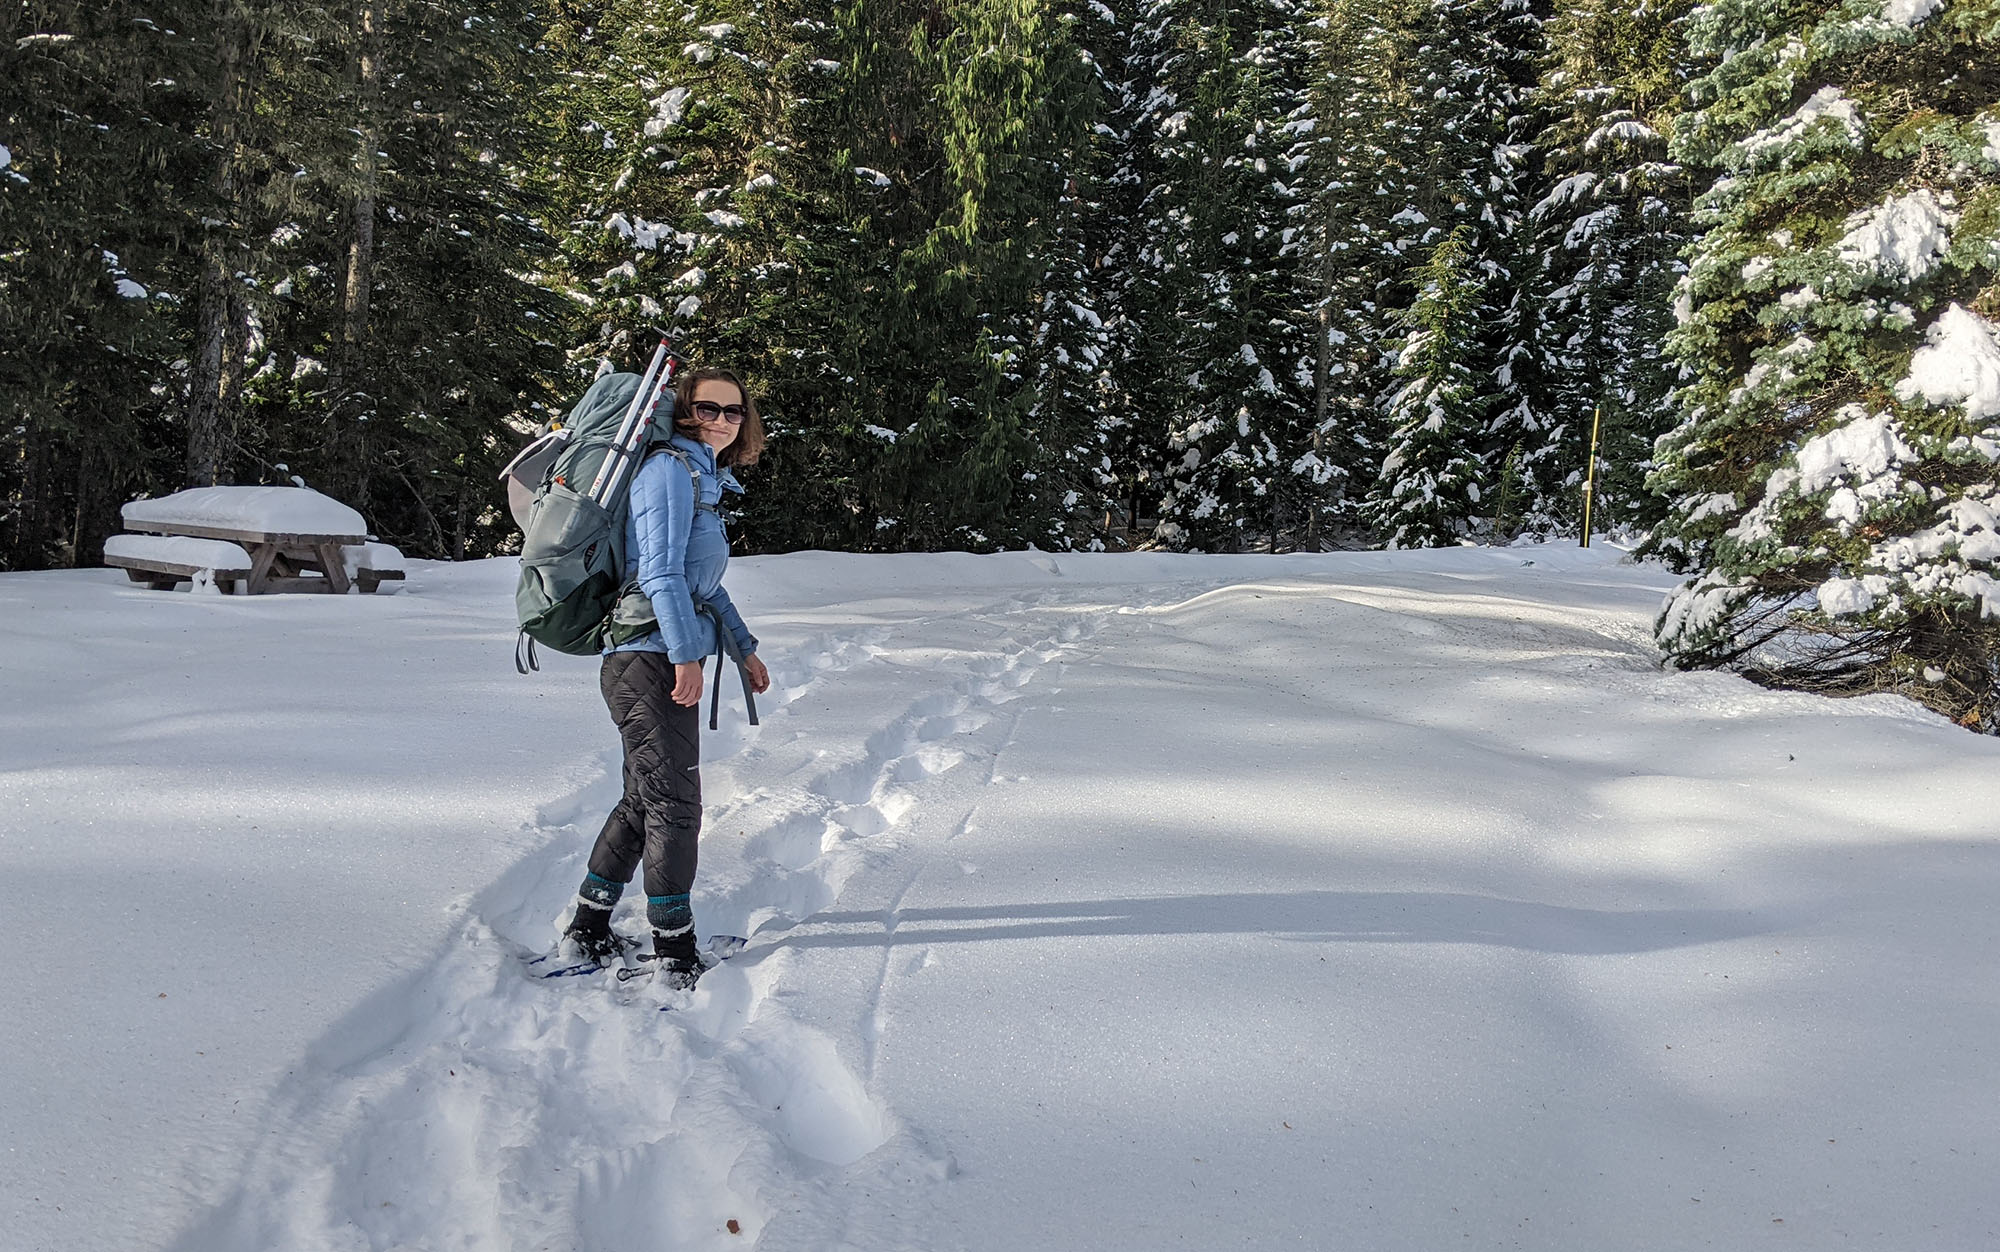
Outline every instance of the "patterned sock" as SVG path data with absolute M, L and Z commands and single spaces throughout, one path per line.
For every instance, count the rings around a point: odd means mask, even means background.
M 585 908 L 604 913 L 603 921 L 608 924 L 610 914 L 621 897 L 625 884 L 615 882 L 588 872 L 576 896 L 579 919 L 586 919 Z
M 691 953 L 693 949 L 693 924 L 690 895 L 684 894 L 648 897 L 647 915 L 654 936 L 656 950 L 673 949 L 676 954 Z

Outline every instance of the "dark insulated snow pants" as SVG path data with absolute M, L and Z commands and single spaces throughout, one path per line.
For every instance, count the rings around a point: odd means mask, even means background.
M 624 743 L 623 796 L 608 817 L 589 858 L 590 872 L 612 883 L 627 883 L 643 858 L 645 892 L 649 897 L 684 896 L 690 892 L 696 872 L 702 807 L 699 773 L 699 708 L 673 703 L 674 667 L 664 653 L 620 651 L 603 658 L 600 688 Z

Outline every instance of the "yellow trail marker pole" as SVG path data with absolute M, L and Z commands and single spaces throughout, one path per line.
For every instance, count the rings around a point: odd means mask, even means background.
M 1594 495 L 1595 473 L 1598 458 L 1597 454 L 1601 413 L 1601 405 L 1594 407 L 1586 483 L 1584 489 L 1584 506 L 1582 531 L 1580 547 L 1588 548 L 1590 544 Z

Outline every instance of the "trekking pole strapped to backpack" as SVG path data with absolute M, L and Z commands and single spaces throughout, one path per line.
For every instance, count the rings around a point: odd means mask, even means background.
M 638 451 L 647 441 L 652 424 L 653 413 L 660 397 L 671 384 L 675 360 L 671 353 L 669 339 L 663 334 L 613 441 L 612 449 L 600 466 L 589 490 L 589 497 L 601 507 L 608 507 L 626 467 L 634 463 Z

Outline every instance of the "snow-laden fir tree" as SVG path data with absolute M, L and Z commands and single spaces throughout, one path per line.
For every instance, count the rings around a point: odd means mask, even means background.
M 1410 172 L 1414 154 L 1406 61 L 1413 5 L 1375 4 L 1354 0 L 1328 0 L 1310 13 L 1303 36 L 1312 69 L 1303 101 L 1286 124 L 1295 141 L 1286 161 L 1298 195 L 1289 212 L 1285 255 L 1297 268 L 1308 299 L 1313 341 L 1299 363 L 1298 384 L 1313 400 L 1311 432 L 1296 468 L 1317 488 L 1307 545 L 1322 543 L 1320 523 L 1329 531 L 1358 523 L 1356 508 L 1381 463 L 1379 397 L 1388 390 L 1394 328 L 1381 300 L 1385 290 L 1399 289 L 1409 265 L 1402 256 L 1416 191 Z
M 1419 324 L 1453 342 L 1447 357 L 1470 374 L 1465 396 L 1449 405 L 1455 421 L 1449 437 L 1473 459 L 1446 474 L 1427 457 L 1411 457 L 1393 443 L 1365 507 L 1374 518 L 1397 517 L 1409 501 L 1422 500 L 1436 524 L 1397 523 L 1385 538 L 1397 546 L 1456 540 L 1482 512 L 1485 448 L 1515 443 L 1515 429 L 1534 422 L 1521 346 L 1526 327 L 1526 306 L 1517 297 L 1526 145 L 1520 141 L 1521 77 L 1540 27 L 1519 0 L 1432 0 L 1411 54 L 1411 117 L 1408 149 L 1413 173 L 1413 201 L 1390 220 L 1403 228 L 1406 251 L 1427 259 L 1407 280 L 1402 329 Z M 1463 272 L 1450 286 L 1453 296 L 1469 292 L 1480 302 L 1450 323 L 1433 327 L 1440 264 Z M 1408 424 L 1409 375 L 1400 361 L 1384 403 L 1390 423 L 1401 432 Z M 1407 472 L 1418 476 L 1406 485 L 1396 475 Z M 1438 499 L 1439 492 L 1456 492 L 1455 500 Z
M 1596 525 L 1653 521 L 1658 499 L 1642 488 L 1653 443 L 1673 422 L 1669 397 L 1676 373 L 1664 343 L 1671 326 L 1671 290 L 1683 267 L 1677 256 L 1688 235 L 1686 174 L 1666 151 L 1668 126 L 1682 86 L 1684 2 L 1633 6 L 1610 0 L 1564 0 L 1548 28 L 1550 49 L 1539 95 L 1548 121 L 1537 141 L 1545 191 L 1532 212 L 1539 293 L 1534 335 L 1543 399 L 1538 416 L 1514 424 L 1514 478 L 1521 493 L 1521 528 L 1534 534 L 1574 533 L 1579 524 L 1592 418 L 1601 407 L 1602 430 L 1594 512 Z
M 381 537 L 424 555 L 457 558 L 494 552 L 511 531 L 498 490 L 497 470 L 518 448 L 507 422 L 547 406 L 561 304 L 525 276 L 546 261 L 551 245 L 534 219 L 528 168 L 542 158 L 541 131 L 522 116 L 536 89 L 535 27 L 524 4 L 488 3 L 472 13 L 402 0 L 358 0 L 337 12 L 346 24 L 318 46 L 321 57 L 345 53 L 345 72 L 314 106 L 339 123 L 331 149 L 311 163 L 318 194 L 310 206 L 296 206 L 271 234 L 265 280 L 258 285 L 239 448 L 262 478 L 285 481 L 294 476 L 361 509 Z
M 1234 550 L 1278 536 L 1304 516 L 1298 497 L 1311 478 L 1297 469 L 1308 436 L 1309 408 L 1297 381 L 1298 363 L 1311 348 L 1301 331 L 1295 276 L 1279 256 L 1292 192 L 1283 181 L 1290 140 L 1283 127 L 1299 96 L 1283 49 L 1295 11 L 1289 0 L 1230 7 L 1210 0 L 1151 0 L 1142 6 L 1131 70 L 1136 81 L 1148 84 L 1139 107 L 1135 140 L 1144 150 L 1136 165 L 1145 193 L 1134 224 L 1141 239 L 1125 299 L 1133 322 L 1134 353 L 1128 360 L 1135 406 L 1161 423 L 1166 453 L 1158 539 L 1175 546 Z
M 1369 500 L 1368 517 L 1389 548 L 1448 546 L 1465 536 L 1481 499 L 1483 413 L 1476 314 L 1482 304 L 1479 268 L 1469 246 L 1473 228 L 1462 223 L 1436 243 L 1417 275 L 1417 299 L 1399 316 L 1406 334 L 1397 348 L 1396 387 L 1389 399 L 1388 416 L 1393 425 L 1376 490 Z
M 1143 0 L 1111 0 L 1102 21 L 1111 28 L 1109 46 L 1091 50 L 1102 73 L 1099 116 L 1092 129 L 1103 150 L 1104 174 L 1097 191 L 1100 207 L 1091 224 L 1111 354 L 1100 415 L 1112 483 L 1111 542 L 1128 547 L 1150 535 L 1164 476 L 1164 421 L 1151 403 L 1150 372 L 1139 362 L 1148 358 L 1153 318 L 1146 314 L 1154 270 L 1140 258 L 1152 256 L 1152 242 L 1139 227 L 1153 194 L 1151 153 L 1136 137 L 1157 115 L 1158 87 L 1134 69 L 1151 55 L 1144 43 L 1133 38 Z
M 1465 172 L 1470 185 L 1486 180 L 1476 239 L 1483 292 L 1481 356 L 1492 376 L 1488 434 L 1489 492 L 1479 512 L 1486 533 L 1512 534 L 1521 528 L 1521 494 L 1517 484 L 1519 460 L 1551 424 L 1542 365 L 1534 343 L 1545 290 L 1529 208 L 1534 203 L 1540 163 L 1533 142 L 1542 118 L 1536 84 L 1545 49 L 1543 22 L 1530 0 L 1500 0 L 1463 6 L 1469 50 L 1479 58 L 1474 72 L 1467 73 L 1462 127 L 1480 131 L 1484 111 L 1491 108 L 1493 120 L 1484 130 L 1492 142 L 1484 163 Z
M 1734 665 L 1768 681 L 1842 692 L 1901 690 L 1974 727 L 2000 732 L 2000 314 L 2000 86 L 1986 69 L 2000 56 L 2000 9 L 1988 0 L 1855 0 L 1836 6 L 1725 0 L 1696 11 L 1691 40 L 1715 68 L 1691 85 L 1695 111 L 1680 121 L 1675 150 L 1685 160 L 1723 168 L 1698 205 L 1703 234 L 1684 284 L 1676 349 L 1694 376 L 1682 394 L 1683 423 L 1661 440 L 1655 484 L 1672 502 L 1656 546 L 1692 571 L 1657 621 L 1659 643 L 1679 665 Z
M 851 156 L 854 128 L 841 97 L 853 89 L 852 38 L 824 8 L 781 0 L 606 0 L 561 11 L 545 40 L 562 71 L 544 98 L 549 125 L 564 138 L 544 182 L 563 257 L 546 279 L 578 309 L 571 393 L 604 368 L 639 370 L 651 348 L 647 328 L 665 329 L 688 360 L 738 368 L 760 398 L 769 435 L 768 472 L 791 484 L 785 493 L 752 491 L 735 538 L 751 550 L 776 544 L 863 548 L 874 536 L 864 481 L 882 445 L 868 433 L 858 381 L 874 312 L 865 299 L 886 285 L 885 264 L 862 239 L 869 218 L 900 195 L 889 175 Z
M 1090 135 L 1097 105 L 1093 69 L 1076 41 L 1078 21 L 1049 0 L 965 0 L 945 5 L 910 38 L 916 89 L 911 131 L 895 164 L 909 172 L 923 219 L 894 253 L 898 299 L 882 311 L 880 327 L 903 365 L 880 422 L 897 435 L 881 476 L 882 516 L 899 521 L 898 544 L 926 547 L 1071 546 L 1089 527 L 1101 457 L 1087 371 L 1102 328 L 1084 261 L 1080 198 L 1092 179 Z
M 1245 318 L 1244 342 L 1258 355 L 1256 372 L 1246 379 L 1258 398 L 1252 412 L 1261 416 L 1272 468 L 1252 526 L 1268 534 L 1270 545 L 1280 552 L 1307 542 L 1316 546 L 1332 484 L 1333 462 L 1314 454 L 1317 337 L 1313 326 L 1320 283 L 1292 246 L 1301 212 L 1310 213 L 1314 188 L 1298 178 L 1294 162 L 1295 136 L 1284 123 L 1308 110 L 1308 89 L 1320 70 L 1320 58 L 1304 22 L 1311 7 L 1302 0 L 1271 0 L 1249 59 L 1257 71 L 1250 103 L 1254 122 L 1242 139 L 1246 181 L 1258 213 L 1244 257 L 1248 292 L 1255 296 L 1256 312 Z
M 1414 212 L 1409 219 L 1426 254 L 1458 226 L 1465 226 L 1460 243 L 1482 282 L 1505 278 L 1504 241 L 1520 213 L 1520 153 L 1510 141 L 1521 92 L 1514 80 L 1525 31 L 1517 27 L 1517 0 L 1429 0 L 1410 53 L 1411 105 L 1417 112 L 1410 159 L 1418 162 Z
M 787 484 L 784 491 L 751 490 L 735 539 L 749 550 L 805 546 L 862 550 L 901 543 L 884 521 L 874 482 L 888 448 L 879 408 L 880 382 L 901 363 L 879 345 L 880 306 L 894 288 L 892 252 L 882 237 L 912 229 L 902 214 L 913 192 L 907 172 L 888 159 L 904 121 L 879 88 L 884 79 L 908 81 L 908 49 L 889 48 L 864 67 L 878 6 L 855 3 L 835 12 L 801 0 L 764 0 L 736 10 L 693 13 L 697 35 L 726 27 L 739 56 L 717 55 L 697 64 L 717 72 L 684 98 L 685 79 L 665 89 L 668 109 L 685 100 L 688 131 L 658 115 L 655 142 L 669 161 L 738 161 L 741 193 L 732 195 L 732 218 L 712 218 L 704 205 L 686 232 L 702 239 L 701 224 L 727 227 L 701 245 L 667 298 L 691 357 L 744 370 L 760 399 L 771 441 L 757 479 Z M 705 176 L 677 184 L 684 198 L 722 181 Z M 662 206 L 670 202 L 674 184 L 660 186 Z M 667 175 L 690 169 L 683 164 L 659 170 Z
M 196 38 L 89 2 L 8 5 L 0 17 L 0 345 L 0 570 L 98 562 L 101 535 L 117 528 L 116 506 L 159 465 L 171 466 L 176 477 L 185 452 L 172 362 L 183 356 L 175 298 L 185 295 L 189 269 L 178 257 L 178 215 L 167 210 L 197 189 L 184 173 L 202 159 L 188 123 L 201 109 Z
M 1251 169 L 1265 180 L 1257 191 L 1270 200 L 1270 219 L 1262 230 L 1262 254 L 1270 256 L 1262 360 L 1281 385 L 1268 425 L 1283 455 L 1282 472 L 1274 476 L 1267 508 L 1267 525 L 1274 550 L 1321 546 L 1326 522 L 1337 515 L 1345 493 L 1340 489 L 1341 465 L 1321 433 L 1316 393 L 1320 358 L 1319 304 L 1323 296 L 1324 275 L 1308 262 L 1299 226 L 1314 217 L 1317 187 L 1306 171 L 1296 123 L 1315 116 L 1312 88 L 1325 69 L 1325 51 L 1310 0 L 1286 0 L 1272 9 L 1257 58 L 1260 71 L 1260 97 Z
M 1022 513 L 1048 526 L 1039 539 L 1023 527 L 1031 541 L 1044 548 L 1105 547 L 1107 522 L 1122 495 L 1109 455 L 1120 397 L 1115 379 L 1117 292 L 1107 255 L 1118 241 L 1115 129 L 1105 121 L 1114 116 L 1122 82 L 1122 28 L 1102 2 L 1069 0 L 1052 6 L 1077 66 L 1063 88 L 1077 97 L 1064 115 L 1066 124 L 1048 154 L 1054 198 L 1040 252 L 1041 279 L 1033 307 L 1025 312 L 1020 363 L 1032 396 L 1025 424 L 1031 447 L 1039 457 L 1022 470 Z
M 755 0 L 612 0 L 576 10 L 549 33 L 565 72 L 550 91 L 551 121 L 567 141 L 556 157 L 551 206 L 561 217 L 565 271 L 551 277 L 587 314 L 587 336 L 575 351 L 582 383 L 605 365 L 634 368 L 652 346 L 641 341 L 649 324 L 680 336 L 697 326 L 696 315 L 714 298 L 710 281 L 741 281 L 739 264 L 748 250 L 736 242 L 749 224 L 745 209 L 777 183 L 766 165 L 774 154 L 760 147 L 756 114 L 769 57 Z

